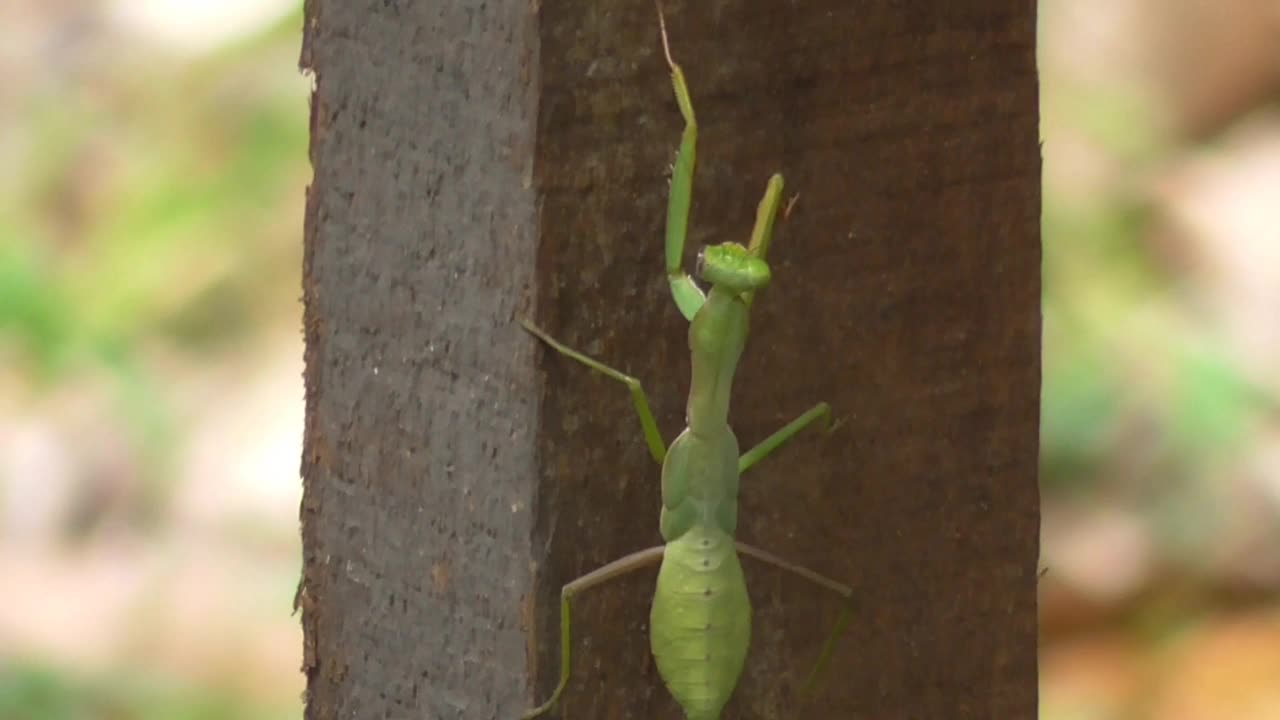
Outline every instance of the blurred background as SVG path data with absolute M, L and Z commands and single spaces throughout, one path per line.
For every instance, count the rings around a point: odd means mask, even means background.
M 1137 718 L 1220 720 L 1280 718 L 1280 4 L 1274 0 L 1041 0 L 1039 47 L 1044 147 L 1044 372 L 1042 414 L 1043 563 L 1050 570 L 1042 585 L 1042 717 L 1054 720 Z
M 301 718 L 300 629 L 290 610 L 300 570 L 298 510 L 302 418 L 300 306 L 301 226 L 307 182 L 308 81 L 297 72 L 302 12 L 298 0 L 3 0 L 0 16 L 0 306 L 0 720 Z
M 300 272 L 309 83 L 296 70 L 302 14 L 298 0 L 6 0 L 0 33 L 0 341 L 0 720 L 300 718 L 300 630 L 290 611 L 300 565 L 297 517 L 302 419 Z M 1280 105 L 1280 3 L 1275 0 L 1042 0 L 1040 27 L 1044 153 L 1045 326 L 1043 444 L 1042 717 L 1051 720 L 1256 720 L 1280 718 Z

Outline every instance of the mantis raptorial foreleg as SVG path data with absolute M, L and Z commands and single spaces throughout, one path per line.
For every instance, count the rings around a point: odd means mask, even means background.
M 665 546 L 655 546 L 626 556 L 603 566 L 564 585 L 561 592 L 561 664 L 559 681 L 550 699 L 542 705 L 526 712 L 521 720 L 528 720 L 549 711 L 558 701 L 568 684 L 571 672 L 571 648 L 570 601 L 574 595 L 606 581 L 651 564 L 661 559 L 665 551 Z
M 783 177 L 776 173 L 769 178 L 765 193 L 758 206 L 755 221 L 747 249 L 750 254 L 762 260 L 766 259 L 781 198 L 783 187 Z M 744 300 L 749 307 L 754 297 L 754 290 L 744 294 Z
M 741 553 L 795 574 L 824 587 L 840 595 L 845 601 L 844 607 L 815 664 L 802 686 L 804 694 L 811 691 L 816 679 L 834 652 L 835 646 L 849 621 L 852 610 L 851 600 L 853 595 L 852 589 L 821 574 L 783 559 L 778 556 L 740 541 L 735 544 Z
M 560 353 L 626 385 L 632 397 L 650 453 L 660 465 L 665 458 L 666 448 L 662 436 L 652 412 L 645 392 L 639 380 L 594 359 L 559 342 L 528 321 L 520 319 L 522 326 Z
M 666 33 L 665 22 L 659 7 L 659 20 L 664 53 L 671 70 L 671 75 L 678 106 L 685 123 L 673 168 L 668 206 L 665 243 L 666 269 L 673 298 L 683 316 L 691 322 L 705 301 L 705 295 L 683 268 L 683 251 L 686 238 L 696 157 L 697 125 L 691 99 L 682 70 L 672 57 Z
M 683 71 L 671 54 L 663 16 L 660 11 L 659 18 L 664 53 L 671 71 L 671 76 L 677 103 L 685 124 L 673 167 L 666 228 L 666 269 L 673 298 L 684 317 L 691 322 L 705 300 L 705 295 L 683 268 L 683 255 L 691 204 L 691 194 L 696 162 L 697 124 L 692 102 Z M 748 247 L 749 252 L 762 260 L 766 257 L 774 223 L 779 208 L 783 183 L 782 175 L 775 173 L 768 181 L 766 192 L 759 205 L 755 224 Z M 749 305 L 754 292 L 747 292 L 743 295 Z

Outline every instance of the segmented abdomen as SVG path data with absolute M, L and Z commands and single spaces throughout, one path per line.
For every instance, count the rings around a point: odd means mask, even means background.
M 732 537 L 715 528 L 696 526 L 683 536 L 667 545 L 657 582 L 657 588 L 651 612 L 651 648 L 664 682 L 690 720 L 718 720 L 721 710 L 728 700 L 742 671 L 750 639 L 751 611 L 743 573 Z

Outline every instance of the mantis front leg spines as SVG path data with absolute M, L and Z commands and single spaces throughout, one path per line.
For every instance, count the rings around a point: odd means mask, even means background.
M 557 703 L 568 684 L 571 671 L 571 601 L 579 592 L 645 565 L 661 562 L 650 618 L 651 648 L 664 683 L 690 720 L 717 720 L 739 680 L 750 641 L 751 609 L 739 552 L 799 575 L 849 599 L 852 593 L 849 587 L 736 540 L 739 476 L 814 422 L 821 420 L 832 430 L 830 407 L 820 402 L 744 454 L 728 423 L 731 384 L 747 338 L 749 309 L 755 294 L 772 280 L 766 259 L 783 187 L 781 175 L 770 177 L 748 245 L 727 242 L 705 248 L 700 258 L 698 278 L 711 286 L 706 294 L 682 268 L 696 150 L 697 124 L 683 72 L 672 58 L 659 7 L 661 37 L 678 105 L 686 123 L 673 172 L 666 230 L 666 269 L 673 301 L 688 321 L 692 369 L 685 430 L 666 447 L 640 381 L 562 344 L 528 322 L 523 326 L 558 352 L 628 386 L 651 454 L 662 466 L 662 507 L 658 525 L 665 544 L 634 553 L 564 585 L 561 595 L 561 662 L 559 683 L 548 701 L 522 716 L 527 719 L 546 713 Z M 812 680 L 829 657 L 850 610 L 847 602 L 835 632 L 829 639 L 808 682 Z

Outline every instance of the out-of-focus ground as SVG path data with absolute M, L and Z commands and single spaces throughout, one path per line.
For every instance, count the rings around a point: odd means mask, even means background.
M 306 182 L 307 81 L 295 70 L 301 20 L 296 1 L 8 0 L 0 33 L 0 284 L 0 719 L 300 717 L 300 632 L 290 610 L 299 570 L 297 519 L 301 427 L 300 227 Z M 1040 27 L 1044 150 L 1045 330 L 1043 449 L 1044 534 L 1042 717 L 1052 720 L 1260 720 L 1280 717 L 1280 105 L 1280 3 L 1275 0 L 1043 0 Z

